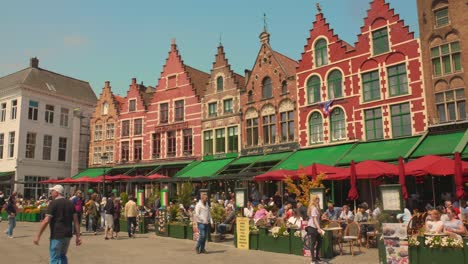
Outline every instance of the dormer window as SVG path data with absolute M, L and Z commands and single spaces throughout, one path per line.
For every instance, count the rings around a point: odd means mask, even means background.
M 389 51 L 388 31 L 386 27 L 385 28 L 379 29 L 372 32 L 373 50 L 373 55 L 378 55 Z
M 316 67 L 318 67 L 329 64 L 328 63 L 327 44 L 327 43 L 325 39 L 320 39 L 316 42 L 315 47 L 315 63 Z
M 129 112 L 133 112 L 136 111 L 136 101 L 134 98 L 133 100 L 129 100 Z
M 224 81 L 222 76 L 218 76 L 220 77 L 217 77 L 217 81 L 216 82 L 217 86 L 217 90 L 218 92 L 223 91 L 224 87 Z
M 440 27 L 445 26 L 449 24 L 448 9 L 446 6 L 445 8 L 439 9 L 434 11 L 435 23 L 435 25 L 436 27 Z

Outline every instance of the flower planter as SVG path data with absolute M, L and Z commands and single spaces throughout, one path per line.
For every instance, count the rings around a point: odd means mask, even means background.
M 258 243 L 259 245 L 259 234 L 257 233 L 250 233 L 249 236 L 249 249 L 252 250 L 258 250 L 259 248 Z M 237 240 L 235 241 L 237 242 Z M 237 243 L 236 244 L 237 247 Z
M 296 255 L 303 256 L 303 244 L 302 237 L 297 237 L 293 234 L 298 230 L 292 229 L 291 228 L 290 237 L 290 253 Z
M 24 220 L 23 215 L 23 214 L 24 213 L 21 212 L 17 213 L 16 217 L 16 221 L 24 221 L 23 218 Z
M 142 217 L 138 223 L 138 230 L 137 230 L 139 234 L 143 234 L 148 233 L 148 228 L 147 219 Z
M 169 224 L 169 237 L 181 239 L 186 239 L 187 237 L 187 231 L 186 233 L 187 226 L 182 224 Z
M 40 220 L 40 214 L 38 213 L 30 213 L 29 216 L 29 221 L 32 222 L 39 222 Z
M 125 219 L 121 219 L 119 220 L 120 224 L 120 231 L 123 232 L 128 232 L 127 224 L 127 220 Z
M 418 254 L 418 261 L 420 261 L 416 263 L 433 264 L 447 263 L 454 264 L 464 264 L 464 255 L 463 249 L 459 248 L 428 248 L 424 246 L 420 246 L 419 251 L 420 249 L 420 254 Z M 409 262 L 412 264 L 414 262 Z
M 289 254 L 290 252 L 290 237 L 288 236 L 279 236 L 276 238 L 269 234 L 260 238 L 261 239 L 265 240 L 264 241 L 262 250 L 270 252 L 280 253 Z
M 383 239 L 380 239 L 380 237 L 378 237 L 377 245 L 378 247 L 379 263 L 387 263 L 386 256 L 386 251 Z M 409 263 L 413 264 L 412 262 Z

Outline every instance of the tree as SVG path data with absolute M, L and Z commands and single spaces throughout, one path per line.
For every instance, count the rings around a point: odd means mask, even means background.
M 324 187 L 322 181 L 327 176 L 323 173 L 318 174 L 315 179 L 312 179 L 303 172 L 299 176 L 299 182 L 297 183 L 289 176 L 284 180 L 285 186 L 288 192 L 296 194 L 296 200 L 306 206 L 309 204 L 309 188 L 315 188 Z

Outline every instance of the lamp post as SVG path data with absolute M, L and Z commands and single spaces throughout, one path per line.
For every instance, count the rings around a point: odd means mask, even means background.
M 101 160 L 103 168 L 103 174 L 102 191 L 102 197 L 105 197 L 105 178 L 106 168 L 105 166 L 108 159 L 108 157 L 106 153 L 105 153 L 101 156 Z

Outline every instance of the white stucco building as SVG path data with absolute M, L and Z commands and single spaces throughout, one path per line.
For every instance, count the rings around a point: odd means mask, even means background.
M 49 179 L 57 179 L 70 177 L 86 167 L 89 141 L 89 118 L 94 109 L 97 98 L 89 83 L 39 68 L 39 61 L 36 57 L 30 60 L 30 67 L 9 75 L 0 78 L 0 189 L 8 194 L 14 190 L 22 194 L 27 198 L 33 197 L 37 198 L 43 187 L 38 181 Z

